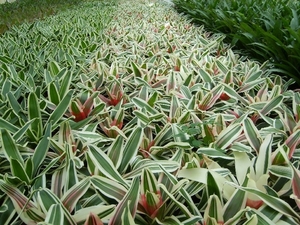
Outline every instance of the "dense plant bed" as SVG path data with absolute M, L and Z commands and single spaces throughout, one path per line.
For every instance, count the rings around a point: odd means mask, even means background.
M 299 224 L 299 196 L 300 178 L 298 161 L 300 94 L 288 89 L 289 83 L 258 64 L 237 55 L 223 42 L 224 36 L 211 35 L 202 28 L 194 26 L 168 6 L 148 1 L 124 1 L 115 6 L 95 1 L 83 5 L 77 10 L 66 12 L 39 22 L 24 25 L 5 33 L 0 40 L 0 71 L 1 75 L 0 116 L 0 224 L 108 224 L 112 225 L 145 224 Z
M 220 32 L 226 34 L 226 41 L 237 49 L 243 50 L 243 54 L 247 53 L 262 62 L 269 60 L 274 72 L 289 76 L 295 79 L 299 87 L 300 83 L 300 55 L 299 51 L 300 45 L 299 21 L 300 13 L 300 2 L 292 0 L 267 0 L 263 1 L 251 0 L 234 1 L 230 0 L 174 0 L 177 10 L 186 14 L 197 23 L 205 26 L 205 29 L 215 32 Z
M 19 25 L 26 21 L 29 22 L 35 21 L 37 19 L 41 19 L 46 17 L 57 13 L 60 11 L 66 10 L 79 5 L 83 1 L 75 0 L 63 0 L 65 1 L 57 0 L 18 0 L 12 3 L 0 4 L 0 13 L 1 17 L 0 22 L 0 35 L 11 28 L 11 27 L 15 25 Z M 87 1 L 89 0 L 84 0 Z

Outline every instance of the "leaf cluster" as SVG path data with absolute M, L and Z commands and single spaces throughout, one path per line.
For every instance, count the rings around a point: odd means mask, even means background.
M 226 34 L 226 41 L 243 54 L 247 53 L 253 58 L 262 62 L 269 61 L 270 65 L 274 72 L 288 77 L 292 77 L 299 85 L 299 62 L 300 58 L 299 51 L 300 38 L 299 19 L 300 15 L 299 8 L 299 1 L 281 0 L 262 1 L 252 0 L 233 1 L 229 0 L 213 0 L 205 1 L 194 0 L 176 1 L 174 1 L 177 10 L 184 13 L 196 23 L 205 26 L 205 28 L 213 32 L 218 32 Z

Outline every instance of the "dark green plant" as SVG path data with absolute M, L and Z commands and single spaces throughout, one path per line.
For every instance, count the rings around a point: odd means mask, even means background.
M 188 0 L 182 1 L 178 0 L 174 0 L 175 6 L 178 11 L 186 14 L 193 19 L 194 22 L 205 26 L 206 29 L 215 32 L 220 32 L 226 34 L 226 41 L 230 43 L 243 54 L 247 53 L 252 57 L 262 62 L 268 60 L 271 69 L 276 73 L 291 77 L 300 85 L 300 54 L 299 50 L 300 46 L 300 28 L 299 24 L 300 12 L 300 5 L 299 1 L 283 0 L 267 0 L 263 1 L 251 0 L 234 1 L 230 0 Z

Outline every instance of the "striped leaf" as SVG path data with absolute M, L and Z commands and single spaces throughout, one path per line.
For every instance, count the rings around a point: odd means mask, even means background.
M 84 225 L 103 225 L 103 223 L 100 218 L 96 215 L 92 213 L 89 213 L 88 217 L 85 222 Z
M 234 158 L 231 156 L 227 155 L 220 150 L 212 148 L 202 148 L 202 147 L 197 150 L 198 155 L 199 154 L 204 154 L 212 158 L 221 158 L 231 160 Z
M 61 72 L 63 74 L 61 80 L 62 80 L 61 83 L 59 90 L 59 99 L 60 99 L 64 98 L 69 91 L 73 76 L 73 75 L 70 71 L 66 71 L 68 70 L 64 68 Z
M 264 140 L 261 145 L 259 149 L 259 153 L 257 158 L 255 167 L 257 176 L 262 176 L 263 174 L 267 174 L 270 166 L 271 166 L 271 155 L 272 151 L 273 137 L 272 135 L 268 135 Z
M 295 165 L 290 164 L 292 168 L 293 174 L 292 185 L 292 189 L 294 197 L 295 200 L 298 207 L 299 209 L 300 207 L 300 174 L 299 170 L 298 170 L 293 166 Z
M 230 125 L 220 133 L 215 142 L 215 146 L 219 148 L 224 149 L 226 148 L 234 142 L 234 140 L 238 138 L 242 131 L 242 127 L 239 123 L 235 123 Z
M 292 157 L 294 153 L 296 148 L 300 143 L 300 130 L 298 130 L 296 131 L 288 137 L 288 138 L 285 142 L 285 143 L 289 148 L 290 150 L 288 155 L 290 159 Z
M 94 205 L 96 206 L 85 207 L 81 209 L 77 210 L 73 216 L 73 219 L 78 223 L 76 224 L 81 224 L 85 221 L 90 221 L 88 218 L 93 214 L 94 216 L 102 219 L 111 218 L 113 214 L 116 207 L 114 206 L 116 205 Z M 96 221 L 98 221 L 97 219 Z
M 258 220 L 257 215 L 253 214 L 249 219 L 246 219 L 248 220 L 244 222 L 243 225 L 257 225 L 258 224 Z
M 101 193 L 109 198 L 115 199 L 117 201 L 121 201 L 125 195 L 127 191 L 127 189 L 123 186 L 117 182 L 113 180 L 106 178 L 102 176 L 98 176 L 94 175 L 91 179 L 91 182 L 93 186 L 101 192 Z
M 208 218 L 208 217 L 213 218 L 219 223 L 223 223 L 223 210 L 221 202 L 218 196 L 214 195 L 211 195 L 209 198 L 207 206 L 204 213 L 204 218 L 205 222 Z
M 64 205 L 69 212 L 72 212 L 80 198 L 86 193 L 90 186 L 90 179 L 91 178 L 87 177 L 86 178 L 82 180 L 78 183 L 72 187 L 63 195 L 62 200 L 63 205 Z
M 266 115 L 281 105 L 284 98 L 282 95 L 280 95 L 276 97 L 266 104 L 260 112 L 261 114 Z
M 199 73 L 203 81 L 209 83 L 214 83 L 213 78 L 212 79 L 211 75 L 201 68 L 200 68 L 199 72 L 201 73 Z
M 61 101 L 59 104 L 51 114 L 48 119 L 47 123 L 48 125 L 51 121 L 53 125 L 54 126 L 56 127 L 58 122 L 66 112 L 71 102 L 71 101 L 73 94 L 73 89 L 66 94 L 66 95 Z
M 160 113 L 156 110 L 145 101 L 139 98 L 135 97 L 133 99 L 132 97 L 132 102 L 139 108 L 145 108 L 147 112 L 151 113 L 149 114 L 155 114 L 153 115 Z
M 33 154 L 32 163 L 33 161 L 33 174 L 36 174 L 40 166 L 43 162 L 48 152 L 48 151 L 50 144 L 50 139 L 52 127 L 50 122 L 47 126 L 43 137 L 38 144 Z
M 132 132 L 125 144 L 123 150 L 123 156 L 119 169 L 119 171 L 124 172 L 127 168 L 128 167 L 130 162 L 134 156 L 136 156 L 140 145 L 142 141 L 143 133 L 143 129 L 140 127 L 136 127 Z
M 64 219 L 64 213 L 62 208 L 60 204 L 53 204 L 49 209 L 47 215 L 45 219 L 45 222 L 51 224 L 65 224 Z
M 262 138 L 258 130 L 252 120 L 248 118 L 246 118 L 243 122 L 244 132 L 247 139 L 252 148 L 257 152 L 259 152 L 260 146 L 261 146 Z
M 224 221 L 228 222 L 228 224 L 235 222 L 240 216 L 241 218 L 241 209 L 242 211 L 245 206 L 246 202 L 246 193 L 243 191 L 239 189 L 236 189 L 230 198 L 229 198 L 224 207 L 224 212 L 223 217 L 224 215 Z M 248 178 L 249 177 L 245 176 L 243 181 L 242 186 L 246 186 L 248 182 Z
M 141 194 L 146 194 L 147 192 L 156 193 L 159 191 L 158 187 L 158 183 L 153 173 L 148 169 L 144 169 L 141 176 Z
M 269 168 L 269 172 L 274 175 L 280 177 L 286 178 L 290 180 L 290 178 L 291 180 L 293 176 L 292 169 L 290 167 L 284 166 L 275 165 L 271 165 Z
M 11 163 L 10 162 L 11 167 L 11 171 L 13 175 L 14 176 L 18 177 L 22 182 L 23 180 L 26 184 L 30 184 L 30 179 L 26 171 L 25 170 L 24 166 L 18 161 L 12 158 L 10 161 Z
M 143 169 L 146 168 L 147 168 L 154 173 L 162 172 L 161 166 L 162 167 L 167 171 L 169 172 L 173 172 L 177 170 L 180 166 L 179 162 L 174 161 L 170 160 L 161 160 L 157 161 L 149 160 L 145 159 L 147 160 L 141 160 L 139 164 L 135 165 L 135 167 L 129 172 L 124 175 L 124 178 L 131 178 L 136 177 L 141 175 Z
M 49 211 L 53 206 L 54 205 L 60 205 L 61 208 L 63 212 L 64 218 L 66 219 L 66 223 L 70 224 L 71 225 L 76 225 L 76 223 L 69 211 L 66 209 L 58 197 L 55 195 L 49 190 L 45 188 L 44 189 L 40 189 L 37 193 L 37 200 L 43 212 L 47 215 L 49 212 Z
M 168 77 L 166 91 L 167 94 L 170 94 L 172 90 L 175 90 L 176 88 L 177 82 L 175 76 L 175 72 L 171 72 L 171 73 Z
M 123 210 L 122 217 L 122 225 L 134 225 L 136 224 L 132 215 L 130 211 L 130 207 L 129 209 L 130 205 L 129 206 L 130 202 L 128 202 L 128 204 L 124 211 Z
M 0 134 L 1 134 L 2 148 L 6 157 L 8 160 L 13 159 L 24 165 L 24 161 L 14 140 L 7 130 L 1 129 Z
M 2 180 L 0 180 L 0 190 L 5 193 L 6 193 L 9 198 L 10 198 L 13 204 L 14 208 L 24 223 L 29 224 L 33 224 L 37 222 L 35 221 L 42 221 L 45 216 L 38 208 L 34 202 L 29 199 L 18 189 L 6 183 Z
M 113 142 L 109 148 L 107 155 L 109 155 L 108 156 L 114 164 L 115 167 L 118 168 L 119 168 L 120 165 L 123 157 L 123 146 L 124 140 L 123 136 L 119 135 Z
M 130 188 L 124 197 L 118 204 L 114 215 L 111 219 L 108 224 L 111 225 L 122 225 L 122 215 L 127 206 L 130 213 L 131 213 L 132 217 L 135 217 L 137 206 L 139 198 L 139 194 L 140 188 L 139 178 L 134 178 L 131 184 Z
M 291 216 L 299 220 L 300 220 L 300 218 L 299 214 L 294 211 L 289 204 L 284 201 L 281 199 L 264 193 L 256 189 L 248 187 L 236 187 L 242 190 L 255 195 L 260 198 L 263 202 L 275 210 L 284 214 L 288 216 Z
M 111 160 L 102 150 L 95 146 L 90 145 L 89 147 L 88 145 L 88 154 L 90 158 L 99 171 L 109 178 L 117 181 L 124 185 L 126 188 L 128 185 L 126 182 L 119 173 Z
M 47 89 L 48 87 L 48 95 L 50 102 L 51 102 L 56 105 L 58 105 L 61 99 L 59 93 L 59 92 L 54 82 L 52 82 L 48 85 Z
M 18 131 L 20 129 L 8 121 L 0 117 L 0 126 L 1 128 L 6 130 L 12 133 L 14 133 Z
M 170 200 L 170 201 L 174 203 L 187 218 L 191 218 L 194 217 L 189 210 L 184 204 L 180 202 L 175 198 L 173 194 L 170 193 L 164 185 L 160 184 L 159 183 L 159 188 L 163 189 L 162 190 Z M 201 218 L 199 217 L 198 217 L 199 219 Z

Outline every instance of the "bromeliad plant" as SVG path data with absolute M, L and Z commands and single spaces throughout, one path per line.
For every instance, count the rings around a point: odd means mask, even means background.
M 0 224 L 107 224 L 112 225 L 145 224 L 217 224 L 300 224 L 299 209 L 299 114 L 300 94 L 288 89 L 289 82 L 272 73 L 263 66 L 235 55 L 223 42 L 224 36 L 210 35 L 201 28 L 193 26 L 184 18 L 179 16 L 170 6 L 141 0 L 132 7 L 132 1 L 125 1 L 116 6 L 112 3 L 92 1 L 83 5 L 80 11 L 73 11 L 31 24 L 26 24 L 10 32 L 5 33 L 0 40 L 0 48 L 4 55 L 0 57 L 1 88 L 0 99 Z M 110 20 L 109 26 L 103 27 Z

